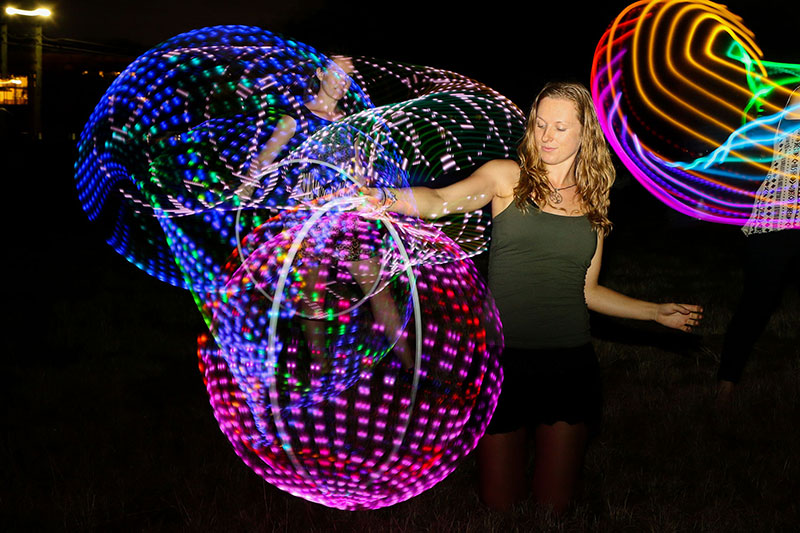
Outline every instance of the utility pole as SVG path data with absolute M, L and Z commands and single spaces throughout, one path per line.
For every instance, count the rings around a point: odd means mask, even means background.
M 1 59 L 0 64 L 0 76 L 4 77 L 4 78 L 8 76 L 8 27 L 7 23 L 3 22 L 1 23 L 0 30 L 1 35 L 0 52 Z
M 34 17 L 34 69 L 32 83 L 29 83 L 29 96 L 31 87 L 33 91 L 32 106 L 32 127 L 34 139 L 38 140 L 42 138 L 42 49 L 42 19 L 49 17 L 52 13 L 48 8 L 38 8 L 34 10 L 24 10 L 8 6 L 5 10 L 6 16 L 13 16 Z M 2 59 L 3 74 L 7 72 L 7 28 L 5 23 L 3 24 Z
M 41 23 L 37 21 L 34 34 L 34 52 L 33 107 L 33 129 L 34 139 L 41 140 L 42 136 L 42 118 L 41 114 L 42 98 L 42 27 Z

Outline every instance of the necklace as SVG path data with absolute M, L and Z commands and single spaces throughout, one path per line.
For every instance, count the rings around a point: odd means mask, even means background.
M 553 188 L 548 194 L 548 201 L 553 204 L 559 204 L 563 201 L 563 197 L 559 191 L 575 187 L 578 183 L 574 183 L 571 185 L 559 188 Z

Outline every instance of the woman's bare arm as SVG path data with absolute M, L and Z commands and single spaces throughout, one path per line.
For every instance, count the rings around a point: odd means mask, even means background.
M 274 162 L 282 149 L 289 142 L 296 132 L 297 124 L 296 120 L 292 116 L 284 115 L 277 124 L 266 144 L 264 148 L 259 154 L 251 167 L 257 170 Z
M 599 313 L 611 316 L 644 320 L 653 320 L 665 326 L 689 332 L 693 326 L 697 326 L 702 316 L 702 307 L 695 305 L 671 303 L 658 304 L 629 297 L 606 287 L 599 285 L 598 281 L 602 258 L 603 240 L 602 234 L 598 234 L 597 248 L 586 275 L 585 289 L 585 297 L 588 308 Z
M 250 200 L 252 198 L 252 194 L 259 185 L 259 177 L 262 169 L 275 161 L 281 151 L 295 134 L 297 125 L 296 120 L 288 115 L 284 115 L 277 124 L 266 144 L 263 150 L 259 153 L 257 157 L 251 164 L 248 176 L 242 179 L 242 185 L 234 192 L 238 197 Z

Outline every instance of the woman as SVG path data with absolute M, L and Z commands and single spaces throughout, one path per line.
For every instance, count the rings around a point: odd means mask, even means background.
M 250 199 L 267 167 L 276 161 L 283 151 L 296 147 L 316 131 L 345 117 L 347 113 L 339 106 L 350 87 L 354 66 L 351 58 L 346 56 L 332 56 L 326 68 L 317 68 L 313 80 L 313 97 L 302 105 L 298 118 L 287 115 L 282 116 L 273 133 L 251 166 L 250 179 L 236 192 L 242 199 Z M 361 259 L 362 251 L 356 238 L 340 240 L 340 245 L 348 259 L 342 263 L 365 294 L 373 289 L 376 277 L 380 275 L 379 263 L 375 258 Z M 325 331 L 329 325 L 325 320 L 303 319 L 304 333 L 315 365 L 314 369 L 317 376 L 326 374 L 331 368 L 330 354 L 326 354 Z M 306 291 L 309 295 L 300 306 L 304 316 L 317 318 L 325 316 L 323 307 L 328 272 L 323 267 L 309 267 L 305 273 Z M 402 328 L 402 320 L 388 291 L 380 291 L 370 296 L 370 306 L 375 320 L 390 332 L 399 332 Z M 292 196 L 301 198 L 309 202 L 325 194 L 325 190 L 310 173 L 306 173 L 301 178 Z M 406 370 L 413 367 L 412 353 L 404 336 L 394 343 L 393 350 Z M 358 160 L 355 169 L 348 169 L 352 175 L 362 177 L 365 173 Z M 299 128 L 299 121 L 303 121 L 304 127 Z M 390 341 L 396 340 L 388 333 Z
M 588 309 L 612 316 L 656 321 L 668 327 L 689 331 L 700 322 L 702 310 L 698 305 L 656 304 L 631 298 L 598 284 L 604 238 L 612 227 L 606 215 L 615 171 L 588 92 L 581 84 L 555 83 L 546 85 L 536 99 L 529 116 L 525 135 L 518 149 L 519 161 L 496 160 L 486 163 L 465 180 L 437 190 L 421 187 L 406 189 L 362 189 L 370 201 L 394 212 L 432 219 L 451 212 L 476 211 L 491 202 L 493 224 L 488 281 L 503 323 L 506 348 L 502 356 L 505 380 L 495 414 L 478 448 L 481 499 L 491 508 L 506 509 L 525 494 L 526 428 L 532 432 L 535 443 L 533 494 L 537 502 L 551 505 L 561 513 L 572 498 L 591 428 L 599 423 L 601 402 L 597 362 L 590 341 Z
M 286 147 L 298 145 L 317 130 L 344 117 L 345 113 L 340 107 L 340 102 L 346 95 L 351 83 L 350 75 L 354 69 L 351 58 L 344 56 L 333 56 L 325 69 L 317 68 L 313 79 L 318 87 L 313 94 L 312 98 L 303 104 L 298 117 L 287 115 L 281 117 L 267 142 L 256 158 L 251 164 L 249 173 L 250 179 L 237 191 L 237 195 L 249 199 L 258 184 L 257 178 L 264 174 L 264 170 L 277 160 Z M 298 135 L 298 119 L 305 121 L 304 135 Z
M 718 406 L 724 408 L 730 405 L 735 386 L 740 381 L 747 361 L 757 340 L 766 328 L 770 317 L 780 303 L 782 291 L 792 278 L 796 278 L 800 261 L 800 199 L 798 195 L 798 184 L 800 173 L 800 86 L 796 86 L 790 95 L 785 108 L 786 112 L 777 126 L 772 164 L 769 172 L 759 188 L 751 216 L 742 230 L 747 237 L 745 248 L 744 288 L 736 310 L 726 330 L 718 373 Z

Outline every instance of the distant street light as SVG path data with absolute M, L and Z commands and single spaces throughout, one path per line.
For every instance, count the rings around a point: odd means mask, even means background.
M 49 16 L 53 13 L 49 9 L 45 8 L 40 8 L 33 10 L 27 10 L 19 9 L 9 6 L 5 10 L 6 14 L 11 15 L 36 16 Z
M 9 16 L 19 15 L 27 17 L 34 17 L 35 21 L 34 32 L 34 65 L 33 88 L 33 130 L 34 138 L 40 139 L 42 130 L 41 123 L 42 76 L 42 26 L 41 19 L 51 16 L 52 12 L 46 8 L 38 8 L 34 10 L 28 10 L 18 9 L 8 5 L 5 9 L 5 14 Z M 2 59 L 3 75 L 7 76 L 7 28 L 5 23 L 3 23 L 2 34 L 3 34 L 2 51 Z

